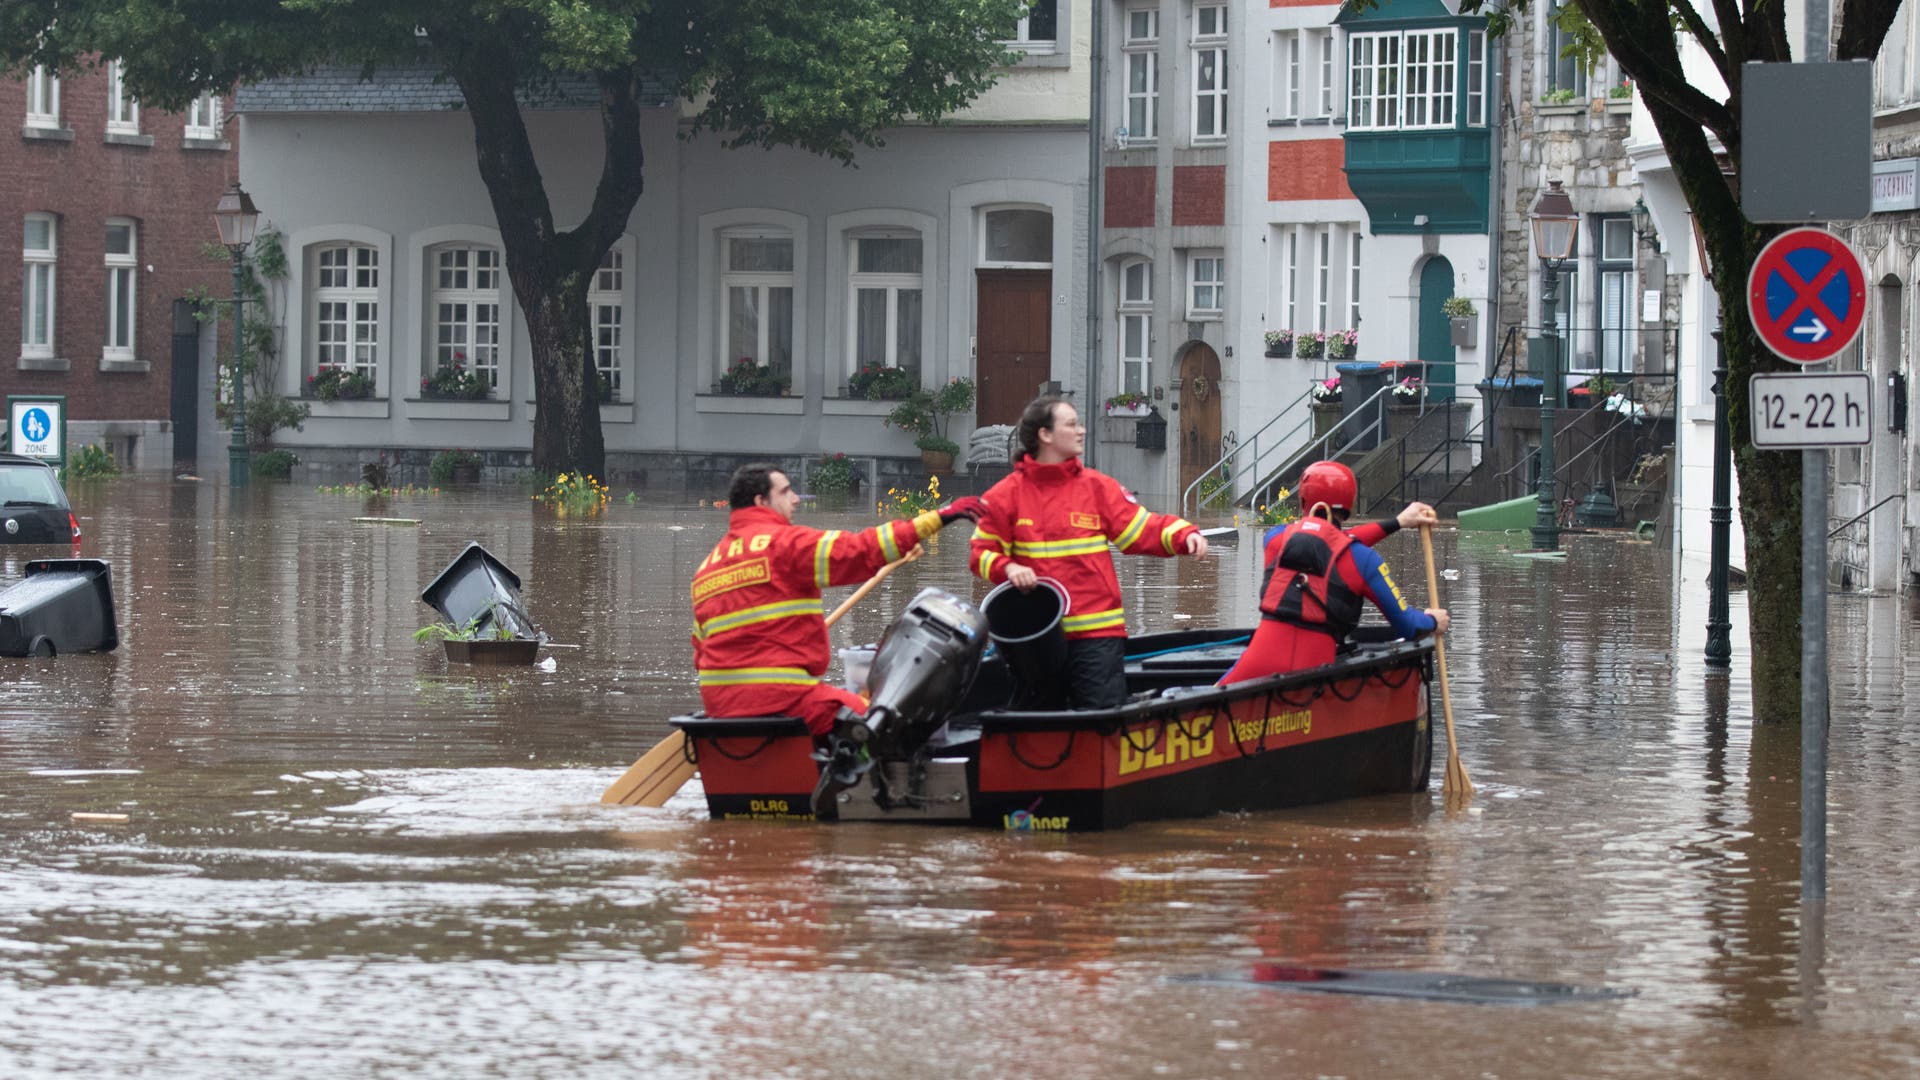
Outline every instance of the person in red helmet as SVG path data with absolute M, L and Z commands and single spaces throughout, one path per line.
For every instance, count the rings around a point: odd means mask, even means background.
M 1437 519 L 1431 506 L 1416 501 L 1390 521 L 1364 524 L 1349 532 L 1342 529 L 1356 502 L 1357 483 L 1351 470 L 1338 462 L 1320 461 L 1307 467 L 1297 490 L 1303 514 L 1297 522 L 1269 531 L 1266 543 L 1266 576 L 1260 592 L 1261 620 L 1241 658 L 1219 682 L 1228 684 L 1332 663 L 1342 642 L 1358 623 L 1365 600 L 1370 600 L 1383 612 L 1397 635 L 1408 639 L 1448 629 L 1449 617 L 1445 609 L 1409 609 L 1373 544 L 1402 528 L 1431 524 Z

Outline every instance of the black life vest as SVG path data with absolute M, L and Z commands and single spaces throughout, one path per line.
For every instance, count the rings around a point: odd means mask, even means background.
M 1279 552 L 1263 587 L 1260 608 L 1263 616 L 1345 640 L 1360 620 L 1364 598 L 1350 588 L 1336 567 L 1354 541 L 1342 530 L 1324 519 L 1309 517 L 1295 523 L 1282 534 Z

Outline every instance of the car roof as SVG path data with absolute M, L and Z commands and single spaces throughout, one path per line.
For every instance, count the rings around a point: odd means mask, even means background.
M 33 465 L 49 469 L 54 468 L 50 463 L 38 458 L 10 453 L 0 453 L 0 465 Z

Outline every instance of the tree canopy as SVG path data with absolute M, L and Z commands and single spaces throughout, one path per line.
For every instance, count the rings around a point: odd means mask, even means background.
M 532 456 L 537 470 L 605 473 L 585 293 L 593 272 L 631 217 L 644 188 L 640 89 L 651 81 L 694 105 L 692 131 L 713 133 L 730 146 L 791 146 L 849 161 L 862 146 L 877 145 L 891 125 L 940 120 L 969 103 L 994 82 L 1024 0 L 273 0 L 11 0 L 0 8 L 0 64 L 15 72 L 39 63 L 61 70 L 118 57 L 130 92 L 149 104 L 178 110 L 205 90 L 307 71 L 323 63 L 354 65 L 374 77 L 383 65 L 429 63 L 461 90 L 474 127 L 478 165 L 502 234 L 508 276 L 528 323 L 538 412 Z M 598 86 L 605 158 L 591 207 L 579 223 L 556 223 L 523 121 L 519 96 L 559 76 L 591 77 Z

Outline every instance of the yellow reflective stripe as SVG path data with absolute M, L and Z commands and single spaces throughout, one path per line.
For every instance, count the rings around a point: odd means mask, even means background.
M 893 535 L 892 522 L 887 522 L 877 527 L 875 531 L 883 554 L 888 562 L 896 561 L 901 557 L 901 553 Z
M 1008 546 L 1007 541 L 1002 538 L 983 529 L 976 523 L 973 535 L 974 540 L 984 539 L 999 545 L 1004 551 Z
M 1152 515 L 1143 507 L 1138 509 L 1136 513 L 1129 523 L 1115 539 L 1115 545 L 1124 550 L 1136 540 L 1144 530 Z
M 738 629 L 745 626 L 791 617 L 819 616 L 823 611 L 820 599 L 801 599 L 784 601 L 748 608 L 714 617 L 698 625 L 696 632 L 703 638 L 722 632 Z
M 824 588 L 830 584 L 830 554 L 835 542 L 843 533 L 839 530 L 826 531 L 816 545 L 815 562 L 815 575 L 817 587 Z
M 1104 611 L 1070 615 L 1062 619 L 1063 629 L 1068 632 L 1074 632 L 1108 628 L 1125 624 L 1124 608 L 1116 608 Z
M 1176 518 L 1162 530 L 1161 539 L 1163 548 L 1170 554 L 1179 554 L 1174 547 L 1174 536 L 1183 529 L 1190 527 L 1190 523 L 1184 520 Z
M 1108 541 L 1103 537 L 1088 537 L 1071 540 L 1040 542 L 1018 541 L 1013 546 L 1013 554 L 1018 558 L 1041 559 L 1063 558 L 1105 553 L 1108 549 Z
M 991 567 L 1004 556 L 999 553 L 988 551 L 984 551 L 979 554 L 976 564 L 976 573 L 982 580 L 991 581 Z
M 783 685 L 810 685 L 820 680 L 802 668 L 778 667 L 754 667 L 729 669 L 699 669 L 698 680 L 701 686 Z

